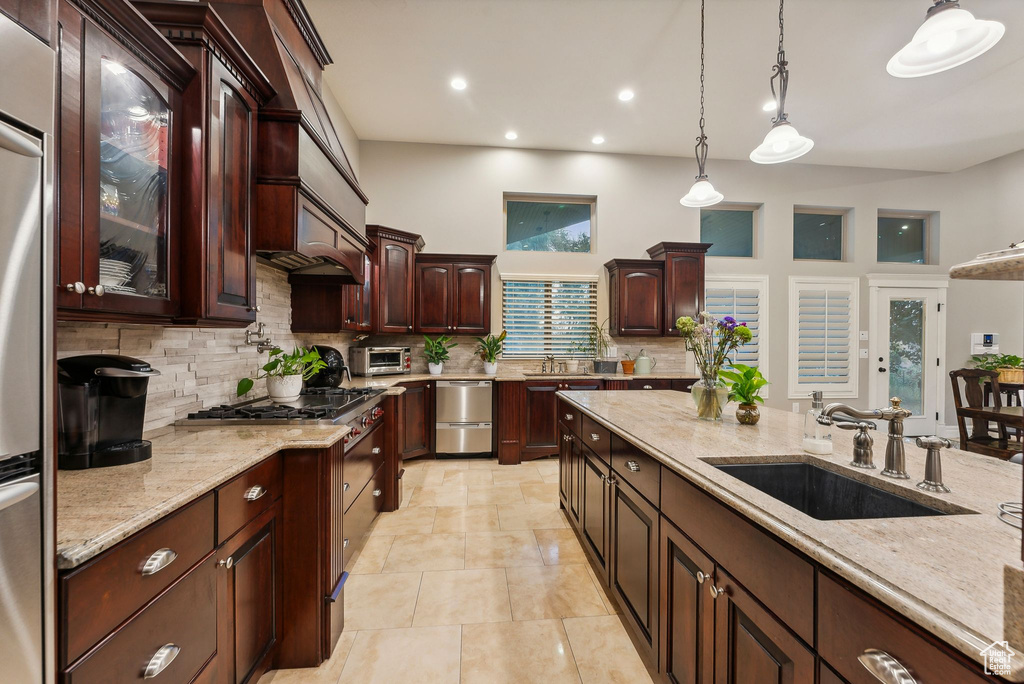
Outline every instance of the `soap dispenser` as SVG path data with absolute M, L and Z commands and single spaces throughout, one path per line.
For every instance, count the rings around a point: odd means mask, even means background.
M 812 401 L 812 407 L 808 411 L 805 417 L 803 444 L 803 450 L 808 453 L 820 455 L 831 454 L 833 449 L 831 426 L 819 424 L 818 419 L 821 415 L 824 405 L 822 391 L 815 391 L 811 393 Z

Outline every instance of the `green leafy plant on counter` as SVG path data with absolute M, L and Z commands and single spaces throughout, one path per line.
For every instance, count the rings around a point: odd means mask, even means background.
M 752 405 L 756 403 L 765 403 L 760 394 L 761 389 L 770 383 L 763 377 L 758 367 L 752 367 L 741 364 L 734 364 L 730 370 L 719 370 L 719 376 L 727 381 L 727 385 L 729 389 L 729 400 L 735 401 L 741 404 Z
M 507 332 L 503 330 L 499 336 L 495 336 L 490 334 L 483 338 L 477 337 L 473 338 L 479 343 L 476 351 L 482 360 L 488 363 L 495 363 L 499 354 L 501 354 L 503 349 L 503 342 L 507 335 Z
M 1003 368 L 1024 368 L 1024 359 L 1019 356 L 1007 354 L 987 354 L 972 356 L 971 361 L 975 368 L 983 370 L 997 370 Z
M 327 365 L 316 350 L 299 347 L 295 347 L 292 353 L 286 353 L 280 348 L 275 348 L 269 352 L 270 359 L 253 378 L 247 377 L 239 380 L 236 390 L 238 396 L 242 396 L 251 390 L 255 381 L 263 378 L 281 376 L 302 376 L 303 380 L 307 380 Z
M 603 359 L 607 358 L 608 349 L 611 345 L 611 341 L 606 329 L 608 318 L 601 324 L 594 322 L 588 332 L 588 345 L 589 350 L 595 359 Z
M 441 364 L 450 359 L 449 349 L 459 345 L 453 342 L 451 336 L 441 335 L 437 339 L 433 340 L 427 336 L 424 336 L 425 343 L 423 355 L 429 363 L 437 364 Z

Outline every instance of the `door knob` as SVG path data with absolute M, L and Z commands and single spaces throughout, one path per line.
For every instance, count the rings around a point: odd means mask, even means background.
M 887 369 L 884 367 L 879 367 L 878 370 L 878 372 L 883 373 L 887 372 Z

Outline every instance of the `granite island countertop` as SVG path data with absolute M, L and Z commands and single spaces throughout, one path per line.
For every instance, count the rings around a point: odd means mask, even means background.
M 344 425 L 273 426 L 201 427 L 171 426 L 146 433 L 144 437 L 152 441 L 153 458 L 134 464 L 84 470 L 58 470 L 56 488 L 56 533 L 57 567 L 62 570 L 76 567 L 170 513 L 193 501 L 273 454 L 286 449 L 327 448 L 343 438 L 351 429 Z
M 924 474 L 925 450 L 906 442 L 908 480 L 894 480 L 879 476 L 884 460 L 886 433 L 875 433 L 874 460 L 879 469 L 867 471 L 850 468 L 854 433 L 833 428 L 834 453 L 827 456 L 805 455 L 801 449 L 804 415 L 762 407 L 758 426 L 740 426 L 734 417 L 735 405 L 727 406 L 722 423 L 699 422 L 691 396 L 675 392 L 567 392 L 558 393 L 578 408 L 695 485 L 979 663 L 981 650 L 1004 637 L 1004 565 L 1021 566 L 1021 531 L 997 519 L 999 502 L 1019 501 L 1023 466 L 955 449 L 942 451 L 942 473 L 950 494 L 925 494 L 914 487 Z M 946 509 L 965 508 L 978 514 L 886 519 L 819 521 L 713 467 L 707 460 L 717 463 L 772 460 L 812 462 L 921 502 L 943 501 Z M 1024 659 L 1016 658 L 1009 680 L 1024 681 Z

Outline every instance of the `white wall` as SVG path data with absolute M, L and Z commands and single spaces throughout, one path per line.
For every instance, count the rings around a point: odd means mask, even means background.
M 647 248 L 663 240 L 699 241 L 699 210 L 682 207 L 677 201 L 693 181 L 695 162 L 677 158 L 363 141 L 360 145 L 361 184 L 369 196 L 368 221 L 423 234 L 430 252 L 496 253 L 498 272 L 600 274 L 602 319 L 608 310 L 603 264 L 614 257 L 645 258 Z M 792 164 L 768 167 L 745 162 L 711 160 L 708 170 L 714 183 L 729 201 L 763 204 L 755 259 L 708 258 L 708 274 L 756 273 L 769 275 L 771 404 L 787 410 L 792 402 L 786 397 L 788 278 L 790 274 L 860 276 L 870 273 L 947 274 L 949 266 L 1023 238 L 1019 202 L 1024 186 L 1024 151 L 952 175 Z M 582 255 L 503 252 L 503 192 L 597 195 L 595 253 Z M 968 358 L 969 331 L 1000 332 L 1003 352 L 1020 352 L 1024 340 L 1024 287 L 1019 283 L 950 281 L 948 301 L 947 368 L 961 367 Z M 876 264 L 875 219 L 879 208 L 940 212 L 937 266 Z M 801 262 L 792 260 L 792 212 L 794 205 L 850 208 L 849 262 Z M 868 403 L 868 362 L 861 360 L 859 406 Z M 868 330 L 868 292 L 866 279 L 861 279 L 861 329 Z M 500 298 L 493 297 L 493 326 L 500 327 Z M 947 423 L 954 423 L 947 395 Z
M 322 84 L 322 94 L 325 106 L 338 135 L 343 148 L 355 174 L 359 179 L 360 169 L 360 152 L 359 148 L 360 142 L 348 118 L 326 80 Z

